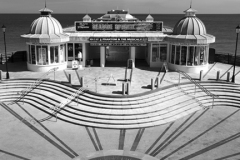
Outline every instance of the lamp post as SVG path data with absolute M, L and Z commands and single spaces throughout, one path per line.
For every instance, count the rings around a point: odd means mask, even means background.
M 10 78 L 8 70 L 8 66 L 7 62 L 8 64 L 7 59 L 6 45 L 6 41 L 5 36 L 6 26 L 4 25 L 3 24 L 2 29 L 4 36 L 4 40 L 5 52 L 6 66 L 6 79 L 9 79 Z
M 237 49 L 238 39 L 238 35 L 240 32 L 240 28 L 239 24 L 236 28 L 236 35 L 237 33 L 236 44 L 235 52 L 234 63 L 233 74 L 232 78 L 232 82 L 235 83 L 235 71 L 236 59 Z

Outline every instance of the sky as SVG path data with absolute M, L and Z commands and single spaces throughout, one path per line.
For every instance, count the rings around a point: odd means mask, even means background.
M 130 13 L 137 13 L 168 14 L 182 14 L 182 12 L 190 7 L 191 0 L 47 0 L 47 8 L 48 8 L 54 11 L 54 13 L 106 13 L 106 11 L 113 9 L 120 9 L 129 10 Z M 240 0 L 192 0 L 192 7 L 198 11 L 198 14 L 240 14 Z M 45 6 L 45 0 L 0 0 L 0 13 L 36 13 Z

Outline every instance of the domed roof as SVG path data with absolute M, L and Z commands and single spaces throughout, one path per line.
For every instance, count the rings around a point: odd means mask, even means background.
M 164 40 L 175 44 L 186 44 L 199 45 L 213 43 L 215 42 L 215 38 L 213 35 L 207 34 L 206 28 L 203 22 L 198 18 L 197 18 L 195 14 L 196 10 L 192 9 L 190 5 L 190 8 L 185 11 L 185 17 L 179 20 L 176 24 L 171 35 L 166 36 Z
M 41 16 L 35 20 L 33 22 L 30 27 L 30 30 L 28 34 L 22 35 L 23 38 L 27 38 L 31 40 L 30 41 L 34 42 L 43 43 L 56 43 L 69 41 L 69 36 L 63 33 L 63 30 L 61 25 L 58 20 L 51 16 L 51 14 L 53 11 L 49 9 L 45 7 L 46 8 L 44 8 L 40 10 L 41 14 Z
M 175 26 L 173 31 L 173 35 L 202 35 L 206 34 L 206 28 L 203 22 L 198 18 L 195 15 L 196 10 L 189 8 L 188 10 L 184 11 L 186 13 L 185 17 L 178 21 Z
M 38 19 L 34 20 L 30 28 L 30 34 L 58 34 L 63 33 L 63 30 L 61 24 L 54 18 L 50 16 L 48 17 L 41 16 L 43 17 L 39 17 Z
M 150 14 L 145 18 L 148 19 L 154 19 Z

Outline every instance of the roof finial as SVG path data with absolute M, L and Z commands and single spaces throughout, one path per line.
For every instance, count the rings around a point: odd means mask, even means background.
M 190 7 L 191 9 L 192 5 L 192 0 L 191 0 Z
M 47 8 L 46 5 L 46 0 L 45 1 L 45 8 Z

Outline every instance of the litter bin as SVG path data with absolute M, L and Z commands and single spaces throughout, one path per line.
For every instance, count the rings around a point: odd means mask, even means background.
M 90 60 L 90 64 L 92 67 L 93 63 L 93 59 Z
M 90 60 L 86 60 L 86 66 L 89 67 L 90 67 Z

